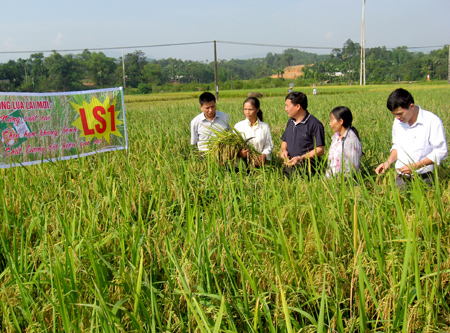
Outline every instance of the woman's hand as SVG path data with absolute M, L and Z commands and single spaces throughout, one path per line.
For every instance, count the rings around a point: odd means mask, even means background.
M 261 154 L 263 155 L 258 156 L 258 160 L 255 164 L 255 166 L 259 167 L 265 164 L 266 158 L 266 154 Z
M 248 157 L 249 149 L 241 149 L 238 154 L 238 158 L 239 157 L 245 158 Z

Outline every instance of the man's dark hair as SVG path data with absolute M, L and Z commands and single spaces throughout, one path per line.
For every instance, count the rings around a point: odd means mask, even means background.
M 391 112 L 400 107 L 404 109 L 408 109 L 412 103 L 413 104 L 414 104 L 414 100 L 412 96 L 407 90 L 401 88 L 394 90 L 389 96 L 387 102 L 387 107 Z
M 300 92 L 291 92 L 286 96 L 285 100 L 290 99 L 292 104 L 295 105 L 301 104 L 299 105 L 305 110 L 307 110 L 308 104 L 307 100 L 307 96 L 304 93 Z
M 215 97 L 212 93 L 208 92 L 205 92 L 200 95 L 199 100 L 199 101 L 201 107 L 204 103 L 208 103 L 213 101 L 216 102 L 216 98 Z

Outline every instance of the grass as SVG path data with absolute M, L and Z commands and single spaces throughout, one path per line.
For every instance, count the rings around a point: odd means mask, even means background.
M 363 145 L 362 172 L 355 186 L 322 178 L 285 180 L 278 159 L 248 175 L 226 171 L 214 162 L 200 161 L 189 144 L 189 122 L 199 111 L 195 94 L 186 99 L 168 94 L 156 101 L 147 100 L 148 96 L 131 96 L 126 98 L 130 153 L 109 153 L 63 162 L 0 170 L 0 213 L 3 217 L 0 233 L 0 330 L 4 332 L 286 332 L 445 331 L 450 328 L 449 290 L 450 257 L 449 204 L 450 194 L 447 162 L 440 168 L 439 183 L 427 192 L 420 181 L 413 182 L 410 192 L 399 193 L 395 187 L 393 171 L 382 177 L 374 176 L 373 168 L 389 154 L 392 117 L 385 107 L 386 98 L 395 86 L 342 87 L 320 87 L 317 97 L 308 92 L 310 111 L 325 124 L 327 139 L 332 135 L 327 116 L 336 105 L 347 105 L 353 112 Z M 408 86 L 418 104 L 440 116 L 448 132 L 450 128 L 449 109 L 450 89 L 447 85 L 417 86 Z M 261 101 L 265 120 L 271 127 L 276 156 L 287 119 L 283 108 L 285 92 L 273 89 Z M 232 124 L 243 119 L 242 106 L 246 92 L 222 92 L 217 108 L 230 114 Z

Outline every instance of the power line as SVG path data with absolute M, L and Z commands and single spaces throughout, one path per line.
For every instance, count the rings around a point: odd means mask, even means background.
M 272 44 L 250 43 L 243 42 L 223 41 L 219 41 L 218 39 L 217 43 L 228 44 L 242 45 L 253 46 L 274 47 L 292 48 L 303 49 L 327 49 L 331 50 L 336 49 L 341 49 L 341 47 L 334 47 L 326 46 L 322 47 L 314 46 L 308 46 L 286 45 Z M 425 46 L 405 47 L 408 49 L 415 49 L 436 48 L 442 48 L 446 46 L 446 44 L 442 45 L 432 46 Z M 385 49 L 392 50 L 396 49 L 399 47 L 390 47 Z M 373 47 L 371 48 L 375 48 L 377 47 Z
M 188 45 L 209 44 L 213 44 L 215 41 L 202 41 L 198 42 L 173 43 L 165 44 L 142 45 L 132 46 L 103 47 L 95 48 L 70 49 L 50 50 L 39 50 L 17 51 L 0 51 L 0 54 L 31 54 L 35 53 L 68 52 L 83 52 L 84 50 L 97 51 L 113 50 L 134 49 L 139 49 L 160 47 L 183 46 Z M 267 47 L 287 48 L 304 49 L 322 49 L 326 50 L 341 49 L 341 47 L 319 46 L 307 46 L 291 45 L 275 44 L 253 43 L 244 42 L 226 41 L 222 41 L 218 40 L 217 43 L 224 44 Z M 438 45 L 436 46 L 421 46 L 407 47 L 407 49 L 419 49 L 438 48 L 442 48 L 447 45 Z M 393 50 L 397 48 L 387 48 L 385 49 Z
M 150 45 L 130 46 L 114 47 L 94 48 L 72 49 L 50 50 L 45 50 L 23 51 L 0 51 L 0 54 L 5 54 L 26 53 L 35 53 L 58 52 L 78 52 L 86 50 L 98 51 L 107 50 L 118 50 L 125 49 L 148 48 L 157 47 L 178 46 L 189 45 L 200 44 L 213 43 L 213 41 L 204 41 L 202 42 L 190 42 L 182 43 L 160 44 Z
M 285 45 L 270 44 L 250 43 L 241 42 L 225 41 L 217 41 L 218 43 L 227 44 L 241 45 L 254 46 L 273 47 L 293 48 L 315 49 L 335 49 L 335 47 L 323 47 L 305 46 Z
M 422 46 L 408 47 L 405 48 L 409 49 L 417 49 L 434 48 L 442 48 L 446 46 L 447 45 L 440 45 L 436 46 Z M 395 48 L 389 48 L 387 49 L 393 50 L 397 48 L 399 47 L 397 47 Z

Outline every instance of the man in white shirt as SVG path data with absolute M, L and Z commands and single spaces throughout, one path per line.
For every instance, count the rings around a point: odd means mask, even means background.
M 211 137 L 215 135 L 212 129 L 217 130 L 228 130 L 230 119 L 228 115 L 222 112 L 216 110 L 216 100 L 214 94 L 207 92 L 205 92 L 200 95 L 199 99 L 200 107 L 202 112 L 191 121 L 191 144 L 196 145 L 200 151 L 208 151 L 207 142 Z
M 415 105 L 412 95 L 407 91 L 400 88 L 391 93 L 387 101 L 387 107 L 395 117 L 392 132 L 392 140 L 393 144 L 390 155 L 387 161 L 379 165 L 375 170 L 376 174 L 384 173 L 394 161 L 398 174 L 396 180 L 396 185 L 403 188 L 412 175 L 420 175 L 426 183 L 431 183 L 433 178 L 432 173 L 434 169 L 434 165 L 440 165 L 441 161 L 447 157 L 448 152 L 445 134 L 443 124 L 439 117 L 429 111 L 424 110 L 419 106 Z

